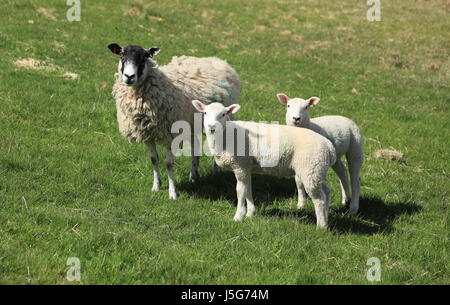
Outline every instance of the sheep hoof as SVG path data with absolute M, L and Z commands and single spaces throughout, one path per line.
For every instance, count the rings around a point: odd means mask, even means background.
M 251 217 L 255 214 L 256 210 L 255 208 L 251 209 L 247 208 L 246 218 L 247 217 Z
M 305 208 L 303 207 L 306 205 L 306 201 L 300 201 L 302 202 L 298 202 L 297 207 L 299 209 Z
M 342 198 L 341 204 L 344 205 L 348 204 L 350 202 L 350 198 Z
M 177 199 L 177 195 L 175 191 L 169 191 L 169 195 L 170 199 L 175 200 Z
M 156 192 L 160 190 L 160 185 L 153 185 L 152 190 L 152 192 Z
M 191 172 L 189 177 L 189 181 L 190 183 L 194 183 L 198 181 L 199 177 L 199 176 L 198 172 L 194 172 L 194 173 Z
M 349 211 L 347 212 L 354 215 L 356 215 L 358 211 L 358 209 L 356 208 L 350 207 Z
M 235 222 L 241 222 L 243 219 L 245 214 L 243 213 L 236 213 L 236 214 L 233 219 Z

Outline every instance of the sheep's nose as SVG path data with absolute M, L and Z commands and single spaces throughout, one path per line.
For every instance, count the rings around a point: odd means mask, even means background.
M 135 76 L 135 74 L 131 75 L 127 75 L 126 73 L 124 74 L 127 79 L 129 80 L 133 80 Z
M 215 132 L 215 125 L 208 125 L 208 129 L 213 133 Z
M 293 119 L 295 122 L 299 122 L 300 121 L 300 117 L 293 117 Z

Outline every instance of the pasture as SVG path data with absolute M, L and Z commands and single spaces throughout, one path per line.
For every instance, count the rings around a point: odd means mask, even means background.
M 368 22 L 366 0 L 324 1 L 307 0 L 203 1 L 103 1 L 81 0 L 80 21 L 68 22 L 66 1 L 3 0 L 0 7 L 0 284 L 449 284 L 449 212 L 450 64 L 449 60 L 450 4 L 447 0 L 381 1 L 381 21 Z M 314 209 L 310 200 L 304 210 L 298 210 L 294 177 L 253 176 L 253 193 L 258 213 L 238 224 L 232 221 L 236 206 L 234 174 L 228 170 L 212 177 L 213 159 L 205 156 L 200 159 L 200 181 L 189 184 L 190 157 L 175 158 L 175 174 L 179 200 L 169 200 L 165 163 L 160 159 L 162 190 L 152 194 L 152 166 L 147 146 L 129 144 L 118 131 L 115 104 L 111 92 L 118 60 L 106 47 L 112 42 L 162 48 L 155 58 L 159 65 L 167 64 L 174 55 L 215 56 L 226 60 L 238 72 L 242 86 L 238 119 L 284 123 L 285 110 L 275 95 L 281 91 L 292 97 L 320 96 L 321 102 L 310 111 L 312 117 L 331 114 L 349 117 L 359 125 L 364 137 L 365 161 L 361 171 L 362 184 L 359 214 L 353 216 L 341 205 L 339 181 L 334 172 L 328 171 L 327 181 L 332 189 L 328 231 L 316 229 Z M 367 259 L 377 257 L 381 265 L 381 282 L 371 282 L 366 279 Z M 68 257 L 78 257 L 81 264 L 81 282 L 67 280 Z M 378 152 L 383 149 L 396 150 L 396 158 L 387 158 Z M 165 151 L 158 146 L 160 157 Z

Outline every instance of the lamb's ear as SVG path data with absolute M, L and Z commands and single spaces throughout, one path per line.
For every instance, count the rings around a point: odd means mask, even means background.
M 111 51 L 112 52 L 115 54 L 119 55 L 121 53 L 122 49 L 117 43 L 111 43 L 113 44 L 109 44 L 108 47 Z
M 312 106 L 318 104 L 320 100 L 320 98 L 316 97 L 312 97 L 307 100 L 307 101 L 309 104 L 309 106 Z
M 150 58 L 152 58 L 157 55 L 160 51 L 160 48 L 158 47 L 152 47 L 148 49 L 147 52 Z
M 240 108 L 240 105 L 236 104 L 233 104 L 228 107 L 226 107 L 227 113 L 227 115 L 235 114 Z
M 287 105 L 288 100 L 289 102 L 289 98 L 286 94 L 282 93 L 279 93 L 278 92 L 277 97 L 282 104 Z
M 206 107 L 204 104 L 197 100 L 192 100 L 192 103 L 195 108 L 196 109 L 200 112 L 204 112 L 205 111 L 205 107 Z

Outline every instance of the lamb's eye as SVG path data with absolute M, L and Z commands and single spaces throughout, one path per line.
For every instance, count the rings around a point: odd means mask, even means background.
M 208 113 L 204 112 L 204 116 L 205 115 Z
M 288 109 L 290 106 L 291 105 L 287 105 Z
M 309 108 L 307 107 L 309 106 L 305 106 L 305 109 Z
M 225 115 L 225 113 L 223 113 L 222 116 L 223 118 Z

